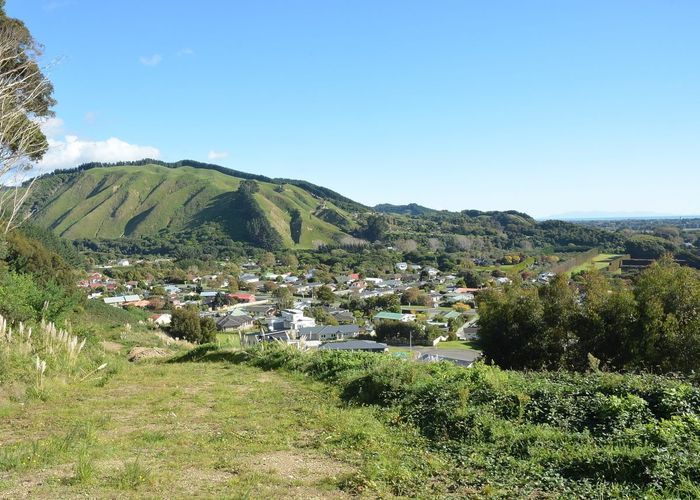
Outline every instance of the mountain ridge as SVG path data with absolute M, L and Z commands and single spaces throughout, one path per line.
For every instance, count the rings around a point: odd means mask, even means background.
M 271 235 L 271 247 L 306 248 L 343 241 L 356 226 L 351 213 L 363 211 L 365 207 L 331 190 L 304 181 L 273 179 L 262 176 L 234 171 L 213 165 L 187 161 L 170 163 L 143 161 L 114 164 L 93 163 L 51 173 L 36 179 L 28 203 L 38 223 L 69 239 L 116 239 L 195 229 L 213 221 L 234 240 L 253 243 L 257 246 L 267 246 L 252 234 Z M 251 192 L 239 192 L 242 185 Z
M 28 203 L 34 222 L 72 241 L 94 242 L 105 241 L 154 249 L 167 243 L 171 247 L 182 248 L 184 243 L 201 248 L 216 240 L 223 247 L 240 244 L 271 250 L 300 250 L 324 247 L 353 247 L 373 242 L 398 243 L 406 247 L 441 248 L 454 252 L 473 246 L 514 250 L 536 246 L 565 247 L 569 250 L 598 246 L 617 247 L 620 241 L 610 234 L 564 222 L 538 222 L 527 214 L 513 210 L 495 211 L 463 210 L 459 212 L 439 211 L 416 205 L 379 205 L 376 210 L 356 202 L 330 189 L 300 180 L 277 179 L 233 170 L 216 165 L 187 160 L 171 163 L 152 160 L 110 164 L 92 163 L 50 173 L 36 178 Z

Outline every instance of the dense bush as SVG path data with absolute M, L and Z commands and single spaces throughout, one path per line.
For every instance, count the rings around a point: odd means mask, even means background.
M 665 239 L 655 236 L 643 235 L 635 235 L 626 240 L 625 245 L 625 250 L 632 258 L 641 259 L 656 259 L 661 258 L 664 254 L 677 250 L 677 246 L 673 243 Z
M 71 312 L 75 310 L 84 299 L 75 286 L 76 272 L 60 255 L 49 248 L 54 248 L 72 259 L 71 246 L 51 234 L 36 228 L 26 227 L 26 232 L 15 230 L 0 236 L 0 314 L 4 315 L 10 322 L 47 320 L 62 323 Z
M 58 254 L 48 249 L 41 241 L 28 236 L 16 230 L 6 235 L 6 255 L 4 256 L 5 264 L 9 270 L 19 273 L 30 273 L 41 282 L 53 282 L 65 287 L 72 287 L 76 280 L 75 270 Z
M 377 340 L 395 345 L 410 345 L 408 344 L 419 345 L 432 346 L 434 341 L 442 332 L 435 327 L 423 325 L 415 322 L 387 321 L 382 321 L 377 324 L 375 331 L 376 331 Z
M 700 478 L 700 389 L 688 382 L 653 375 L 583 374 L 561 372 L 535 373 L 510 372 L 482 364 L 468 370 L 446 363 L 418 364 L 375 354 L 319 351 L 310 353 L 282 347 L 248 350 L 245 358 L 248 363 L 267 369 L 283 369 L 299 372 L 332 384 L 347 403 L 382 406 L 392 421 L 415 426 L 440 450 L 446 450 L 459 466 L 454 471 L 456 481 L 466 487 L 493 483 L 509 491 L 528 492 L 537 496 L 561 495 L 582 497 L 619 495 L 625 497 L 655 496 L 688 497 L 697 495 Z
M 216 340 L 216 325 L 213 319 L 208 317 L 200 317 L 198 309 L 193 307 L 187 307 L 173 311 L 170 332 L 172 336 L 195 343 L 203 344 Z
M 19 321 L 38 321 L 42 319 L 61 322 L 67 318 L 78 306 L 83 300 L 75 288 L 63 287 L 53 281 L 43 282 L 32 274 L 20 274 L 13 271 L 8 273 L 0 273 L 0 313 L 12 322 Z
M 589 364 L 619 370 L 625 369 L 652 371 L 665 373 L 677 371 L 687 373 L 700 370 L 700 286 L 700 276 L 696 270 L 678 265 L 669 259 L 662 259 L 640 274 L 631 289 L 606 280 L 596 272 L 587 273 L 573 286 L 563 274 L 547 285 L 537 288 L 525 288 L 516 284 L 503 290 L 491 290 L 480 294 L 480 337 L 485 356 L 505 368 L 554 369 L 588 369 Z

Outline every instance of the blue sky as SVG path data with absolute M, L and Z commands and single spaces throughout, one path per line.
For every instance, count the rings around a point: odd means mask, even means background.
M 170 161 L 189 158 L 271 176 L 301 178 L 325 186 L 365 203 L 418 203 L 442 209 L 516 209 L 538 216 L 585 211 L 700 214 L 700 1 L 494 1 L 282 0 L 278 1 L 170 0 L 7 0 L 7 14 L 22 19 L 44 45 L 57 100 L 56 119 L 45 127 L 53 145 L 43 168 L 72 166 L 83 161 L 154 156 Z

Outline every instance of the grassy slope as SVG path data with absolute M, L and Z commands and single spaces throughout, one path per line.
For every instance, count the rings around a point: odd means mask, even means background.
M 334 389 L 300 376 L 267 372 L 253 367 L 231 364 L 232 351 L 220 351 L 221 358 L 202 363 L 170 363 L 165 360 L 127 363 L 126 354 L 132 346 L 161 347 L 176 355 L 186 353 L 191 346 L 165 341 L 162 335 L 141 324 L 143 312 L 127 311 L 92 302 L 73 318 L 83 334 L 90 334 L 90 350 L 102 345 L 108 368 L 89 377 L 73 377 L 68 385 L 63 377 L 48 373 L 44 401 L 23 393 L 14 381 L 0 380 L 0 498 L 335 498 L 361 493 L 372 497 L 434 492 L 437 486 L 426 479 L 441 477 L 447 464 L 414 429 L 388 424 L 371 409 L 344 406 Z M 237 346 L 237 336 L 224 334 L 218 336 L 222 345 Z
M 597 270 L 602 270 L 608 268 L 609 264 L 613 261 L 622 256 L 618 254 L 599 254 L 588 261 L 580 265 L 573 268 L 569 271 L 569 274 L 574 274 L 583 271 L 587 271 L 594 267 Z
M 52 228 L 60 235 L 70 238 L 115 238 L 153 234 L 165 228 L 174 231 L 194 227 L 213 218 L 230 216 L 222 199 L 238 188 L 240 180 L 214 171 L 185 167 L 173 169 L 153 165 L 139 167 L 129 166 L 91 169 L 79 175 L 78 180 L 60 187 L 38 215 L 37 222 Z M 314 241 L 329 242 L 344 235 L 340 229 L 317 218 L 313 213 L 319 203 L 318 199 L 299 187 L 286 185 L 283 193 L 277 193 L 271 183 L 260 183 L 261 189 L 256 197 L 272 225 L 282 236 L 287 245 L 293 246 L 289 225 L 289 210 L 295 208 L 301 211 L 304 221 L 302 239 L 298 247 L 303 248 L 311 247 Z M 245 221 L 241 220 L 229 224 L 235 237 L 238 232 L 237 228 Z M 347 216 L 344 211 L 329 204 L 339 212 Z
M 64 498 L 82 496 L 108 498 L 127 496 L 170 498 L 192 496 L 225 498 L 295 498 L 344 497 L 349 493 L 362 491 L 369 494 L 406 493 L 416 487 L 406 479 L 421 476 L 410 469 L 440 467 L 441 459 L 427 450 L 419 437 L 381 423 L 368 408 L 342 408 L 324 385 L 281 374 L 225 363 L 179 364 L 144 364 L 127 366 L 103 387 L 88 386 L 66 388 L 54 394 L 50 401 L 0 407 L 0 442 L 6 443 L 0 455 L 0 497 Z

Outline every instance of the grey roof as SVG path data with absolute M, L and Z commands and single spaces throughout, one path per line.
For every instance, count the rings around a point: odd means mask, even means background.
M 320 326 L 299 328 L 299 336 L 321 335 L 350 334 L 354 334 L 359 332 L 359 327 L 356 325 L 322 325 Z
M 373 351 L 383 351 L 387 348 L 387 344 L 364 340 L 349 340 L 351 341 L 333 342 L 327 343 L 320 346 L 319 349 L 330 350 L 344 350 Z
M 242 308 L 253 313 L 265 313 L 276 308 L 276 306 L 271 304 L 261 304 L 257 305 L 247 305 Z
M 253 322 L 253 318 L 249 316 L 245 315 L 228 315 L 221 318 L 217 322 L 217 326 L 219 329 L 238 328 L 245 325 Z

